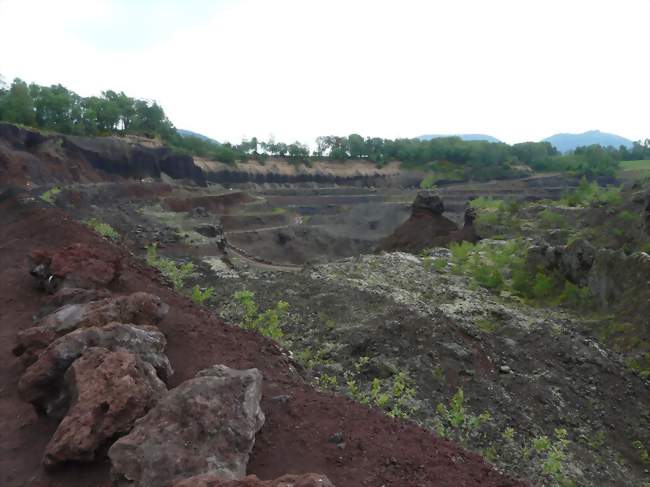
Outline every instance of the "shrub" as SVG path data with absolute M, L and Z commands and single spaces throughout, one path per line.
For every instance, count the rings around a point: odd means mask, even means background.
M 276 340 L 281 339 L 284 335 L 280 325 L 280 321 L 284 316 L 288 309 L 288 303 L 282 300 L 278 301 L 274 307 L 263 312 L 259 312 L 259 306 L 254 300 L 254 293 L 248 290 L 234 292 L 234 300 L 241 305 L 243 314 L 243 320 L 241 324 L 243 328 L 254 330 L 266 337 Z
M 119 234 L 113 227 L 106 223 L 102 222 L 95 218 L 90 218 L 83 223 L 97 233 L 105 237 L 115 240 L 119 239 Z
M 449 406 L 439 403 L 436 408 L 435 429 L 438 436 L 455 440 L 465 446 L 470 438 L 475 435 L 480 426 L 490 420 L 491 416 L 489 412 L 485 411 L 479 415 L 475 415 L 470 413 L 464 404 L 465 399 L 463 389 L 459 388 L 449 401 Z
M 157 252 L 157 247 L 155 243 L 147 247 L 147 251 L 146 260 L 149 265 L 157 269 L 167 278 L 172 282 L 174 289 L 179 290 L 183 288 L 185 280 L 191 276 L 195 272 L 195 267 L 192 262 L 178 265 L 172 260 L 168 258 L 159 256 Z
M 210 287 L 206 288 L 202 290 L 197 284 L 192 289 L 190 294 L 190 298 L 196 303 L 202 305 L 212 297 L 214 293 L 214 288 Z
M 564 204 L 571 206 L 584 206 L 594 202 L 606 203 L 612 205 L 617 205 L 622 202 L 621 187 L 608 186 L 607 188 L 600 187 L 596 181 L 589 182 L 583 177 L 579 185 L 576 189 L 565 194 L 560 200 Z
M 52 205 L 54 204 L 57 197 L 60 194 L 62 190 L 58 187 L 55 186 L 44 192 L 40 197 L 42 200 Z

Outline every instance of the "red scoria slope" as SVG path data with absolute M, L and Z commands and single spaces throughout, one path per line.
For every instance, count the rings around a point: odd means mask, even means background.
M 35 416 L 30 405 L 18 398 L 17 382 L 23 368 L 11 353 L 16 333 L 30 326 L 44 299 L 28 275 L 25 255 L 35 248 L 54 249 L 80 242 L 92 246 L 108 256 L 122 258 L 122 275 L 109 286 L 114 293 L 145 291 L 159 295 L 171 308 L 160 327 L 168 338 L 168 355 L 175 371 L 171 387 L 194 376 L 197 371 L 218 363 L 237 368 L 258 367 L 264 375 L 264 395 L 262 406 L 267 421 L 258 435 L 248 471 L 264 479 L 274 478 L 286 473 L 317 472 L 325 474 L 339 487 L 377 486 L 502 486 L 525 485 L 500 475 L 480 458 L 410 423 L 397 421 L 342 397 L 316 391 L 294 372 L 290 362 L 272 342 L 257 335 L 225 324 L 166 287 L 153 271 L 122 250 L 74 222 L 61 211 L 19 204 L 14 199 L 0 198 L 0 413 L 0 485 L 8 487 L 21 486 L 110 486 L 107 460 L 90 465 L 70 465 L 52 472 L 43 471 L 40 458 L 56 426 L 52 420 Z M 327 439 L 339 430 L 345 436 L 346 447 L 341 449 Z

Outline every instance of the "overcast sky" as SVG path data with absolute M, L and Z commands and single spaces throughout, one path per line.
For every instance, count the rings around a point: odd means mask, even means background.
M 359 133 L 367 136 L 411 137 L 427 133 L 488 133 L 510 143 L 543 138 L 557 132 L 580 132 L 593 129 L 613 132 L 635 140 L 650 137 L 650 0 L 391 0 L 0 0 L 0 72 L 7 81 L 17 76 L 41 84 L 60 83 L 86 97 L 110 88 L 132 96 L 157 100 L 177 127 L 198 131 L 222 141 L 252 137 L 309 142 L 318 135 Z

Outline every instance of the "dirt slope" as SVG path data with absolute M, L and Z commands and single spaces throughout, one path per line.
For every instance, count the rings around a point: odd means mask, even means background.
M 22 368 L 10 352 L 16 333 L 32 325 L 33 316 L 38 313 L 43 297 L 34 287 L 26 271 L 25 254 L 33 248 L 56 248 L 80 241 L 122 255 L 125 270 L 112 286 L 112 291 L 119 293 L 146 291 L 157 294 L 170 305 L 170 312 L 160 326 L 168 338 L 168 355 L 176 372 L 172 379 L 172 387 L 192 376 L 201 369 L 219 362 L 237 368 L 258 367 L 264 375 L 264 397 L 262 406 L 267 416 L 266 424 L 258 435 L 249 470 L 262 478 L 272 478 L 288 472 L 318 471 L 328 475 L 338 487 L 375 486 L 511 486 L 524 484 L 501 476 L 476 455 L 464 451 L 450 443 L 436 439 L 429 433 L 409 423 L 398 422 L 339 396 L 317 392 L 302 381 L 292 369 L 291 363 L 273 343 L 259 336 L 225 324 L 165 287 L 154 272 L 85 228 L 73 222 L 61 211 L 17 204 L 14 199 L 0 199 L 0 356 L 4 365 L 0 371 L 0 486 L 108 486 L 108 465 L 106 461 L 88 466 L 71 465 L 58 471 L 47 473 L 41 468 L 40 457 L 56 425 L 49 419 L 36 417 L 29 406 L 18 398 L 16 384 Z M 335 432 L 342 432 L 347 443 L 343 450 L 327 440 Z

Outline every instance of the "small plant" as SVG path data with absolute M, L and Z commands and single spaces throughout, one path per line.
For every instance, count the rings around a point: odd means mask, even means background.
M 172 282 L 174 289 L 179 290 L 183 288 L 185 280 L 191 276 L 195 272 L 195 267 L 192 262 L 178 265 L 172 260 L 158 255 L 156 243 L 147 247 L 146 261 L 151 266 L 157 269 L 167 278 Z
M 204 289 L 200 289 L 199 285 L 195 285 L 191 290 L 190 297 L 195 303 L 202 305 L 212 297 L 214 293 L 214 287 L 208 287 Z
M 465 406 L 464 401 L 465 401 L 463 389 L 459 388 L 456 393 L 452 396 L 448 407 L 440 402 L 436 408 L 435 431 L 440 437 L 453 439 L 466 446 L 468 440 L 477 434 L 477 430 L 485 423 L 491 420 L 491 416 L 489 412 L 485 411 L 479 415 L 471 414 Z
M 97 233 L 112 240 L 119 240 L 119 233 L 110 225 L 95 218 L 90 218 L 83 223 Z
M 57 197 L 61 192 L 62 190 L 58 187 L 55 186 L 44 192 L 40 197 L 42 200 L 52 205 L 54 204 Z
M 274 307 L 263 312 L 259 312 L 259 306 L 254 300 L 254 293 L 248 290 L 234 292 L 234 300 L 242 307 L 243 315 L 242 327 L 256 331 L 266 337 L 276 340 L 280 340 L 284 335 L 280 325 L 280 321 L 284 316 L 288 309 L 288 303 L 282 300 L 278 301 Z

